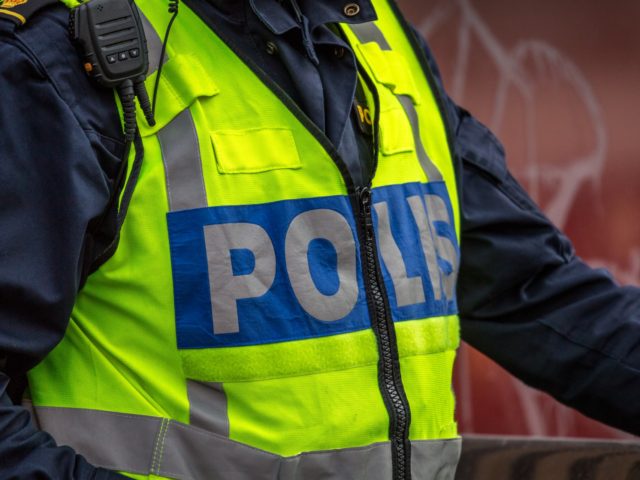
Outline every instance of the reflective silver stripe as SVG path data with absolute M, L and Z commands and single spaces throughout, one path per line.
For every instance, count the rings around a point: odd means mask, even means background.
M 412 196 L 407 199 L 415 221 L 419 228 L 420 240 L 424 255 L 427 262 L 430 281 L 433 289 L 434 297 L 437 301 L 442 299 L 442 288 L 440 276 L 440 269 L 437 260 L 437 256 L 435 248 L 435 240 L 432 235 L 432 228 L 424 206 L 422 200 L 419 196 Z
M 393 479 L 391 449 L 389 443 L 379 443 L 364 447 L 338 450 L 334 450 L 303 454 L 297 456 L 284 459 L 278 479 L 321 479 L 388 480 Z
M 147 75 L 150 75 L 157 70 L 162 49 L 162 40 L 150 22 L 139 9 L 138 10 L 142 23 L 147 45 L 149 66 L 148 65 Z M 168 54 L 165 52 L 163 63 L 168 60 Z
M 374 22 L 364 22 L 366 23 L 354 24 L 350 24 L 349 27 L 354 33 L 362 44 L 373 42 L 378 44 L 382 50 L 389 50 L 391 49 L 382 32 Z
M 207 201 L 204 184 L 198 139 L 194 123 L 190 112 L 187 108 L 179 114 L 168 124 L 158 132 L 158 138 L 160 143 L 167 181 L 167 190 L 169 202 L 169 210 L 174 211 L 198 208 L 207 206 Z
M 187 389 L 190 408 L 190 425 L 227 437 L 229 436 L 229 422 L 227 408 L 227 401 L 222 383 L 210 383 L 187 380 Z
M 156 446 L 156 451 L 160 451 L 158 467 L 153 473 L 172 478 L 187 480 L 223 479 L 227 480 L 244 479 L 269 480 L 277 478 L 280 458 L 276 455 L 247 446 L 209 432 L 176 422 L 171 421 L 166 435 L 162 443 Z
M 292 220 L 287 231 L 285 243 L 285 252 L 286 264 L 291 286 L 300 304 L 305 311 L 317 319 L 323 321 L 335 321 L 346 317 L 354 308 L 358 299 L 358 287 L 355 239 L 351 228 L 344 217 L 336 211 L 327 209 L 316 209 L 301 213 Z M 318 289 L 312 277 L 308 257 L 311 242 L 317 239 L 323 239 L 329 242 L 335 250 L 337 258 L 337 270 L 339 285 L 337 291 L 327 296 Z
M 268 292 L 274 282 L 276 274 L 276 257 L 272 242 L 266 230 L 258 225 L 247 223 L 228 223 L 216 225 L 204 225 L 204 232 L 207 260 L 214 335 L 240 332 L 237 303 L 238 299 L 257 298 Z M 234 275 L 231 255 L 231 251 L 236 249 L 248 250 L 253 254 L 255 263 L 253 270 L 248 273 L 240 275 Z
M 416 152 L 422 167 L 429 181 L 441 181 L 443 178 L 440 172 L 428 155 L 421 140 L 418 116 L 412 101 L 410 97 L 403 95 L 397 95 L 396 97 L 402 105 L 410 122 L 415 142 Z M 349 27 L 354 33 L 361 43 L 368 43 L 373 42 L 377 43 L 381 50 L 392 50 L 382 33 L 375 23 L 371 22 L 351 25 Z
M 34 407 L 37 427 L 53 435 L 58 444 L 72 446 L 92 464 L 115 470 L 122 469 L 132 473 L 147 474 L 151 472 L 152 461 L 161 426 L 167 422 L 161 418 L 79 409 L 53 408 L 44 408 Z
M 453 480 L 455 476 L 456 470 L 461 452 L 461 439 L 450 439 L 452 440 L 428 441 L 413 441 L 411 450 L 412 462 L 411 470 L 412 474 L 412 480 Z
M 406 266 L 402 254 L 393 237 L 390 222 L 388 205 L 385 201 L 373 204 L 378 218 L 378 242 L 381 253 L 386 266 L 390 273 L 396 297 L 398 307 L 425 303 L 424 287 L 420 276 L 412 277 L 408 277 Z M 433 268 L 430 264 L 428 268 Z
M 447 300 L 452 300 L 454 297 L 459 265 L 458 253 L 452 239 L 439 235 L 436 230 L 435 226 L 435 222 L 443 222 L 452 225 L 452 220 L 449 215 L 447 207 L 442 198 L 436 195 L 430 195 L 428 194 L 424 196 L 429 217 L 432 223 L 432 233 L 435 239 L 437 251 L 441 258 L 442 258 L 451 264 L 451 272 L 442 272 L 443 276 L 443 284 Z
M 410 122 L 415 142 L 416 152 L 422 167 L 429 181 L 441 181 L 443 178 L 440 172 L 436 166 L 431 160 L 423 146 L 420 134 L 419 122 L 417 113 L 414 105 L 410 97 L 403 95 L 397 95 L 396 97 L 401 103 Z
M 36 407 L 37 416 L 41 428 L 51 433 L 60 445 L 69 445 L 94 465 L 145 475 L 151 474 L 183 480 L 221 479 L 230 480 L 307 480 L 326 479 L 389 480 L 392 476 L 390 443 L 385 442 L 357 448 L 304 453 L 291 457 L 283 457 L 239 443 L 211 432 L 171 420 L 152 417 L 91 410 L 50 407 Z M 453 480 L 460 451 L 460 439 L 412 442 L 412 479 L 417 480 L 426 479 Z

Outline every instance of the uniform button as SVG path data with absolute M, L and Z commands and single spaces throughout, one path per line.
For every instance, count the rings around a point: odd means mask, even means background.
M 352 17 L 357 16 L 360 11 L 360 6 L 356 3 L 349 3 L 345 5 L 343 10 L 344 14 L 348 17 Z
M 130 57 L 134 58 L 139 56 L 139 49 L 135 48 L 134 49 L 130 49 L 129 52 Z
M 339 58 L 343 58 L 345 54 L 345 48 L 343 47 L 335 47 L 333 52 L 335 57 Z
M 127 52 L 119 52 L 118 55 L 118 60 L 121 61 L 127 60 L 128 57 Z
M 278 49 L 277 45 L 273 42 L 269 41 L 266 44 L 266 52 L 270 55 L 274 55 L 277 53 Z
M 117 55 L 115 54 L 109 54 L 111 55 L 107 55 L 107 58 L 106 56 L 108 63 L 110 63 L 111 64 L 116 62 L 117 60 Z

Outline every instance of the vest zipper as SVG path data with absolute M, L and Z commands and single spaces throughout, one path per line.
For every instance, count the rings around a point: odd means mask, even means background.
M 361 229 L 360 240 L 363 274 L 372 327 L 376 336 L 379 357 L 378 366 L 378 383 L 389 418 L 389 438 L 391 443 L 393 476 L 393 480 L 411 480 L 411 446 L 409 441 L 410 409 L 401 378 L 398 350 L 394 323 L 391 316 L 387 295 L 380 269 L 371 209 L 371 190 L 370 186 L 356 187 L 357 209 Z M 373 96 L 375 110 L 373 130 L 373 164 L 370 174 L 372 179 L 377 169 L 379 149 L 379 132 L 380 102 L 376 87 L 366 70 L 358 61 L 357 69 Z
M 410 444 L 408 439 L 410 420 L 410 410 L 401 379 L 399 359 L 394 323 L 391 317 L 386 292 L 380 271 L 371 208 L 371 189 L 367 187 L 357 187 L 357 193 L 361 254 L 364 281 L 372 328 L 376 337 L 379 355 L 378 366 L 378 383 L 389 417 L 389 438 L 391 443 L 393 476 L 393 480 L 411 480 Z

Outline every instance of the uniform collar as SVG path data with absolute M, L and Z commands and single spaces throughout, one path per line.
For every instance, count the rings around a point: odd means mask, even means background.
M 311 32 L 316 26 L 332 23 L 362 23 L 372 21 L 377 19 L 371 0 L 361 0 L 354 2 L 346 0 L 297 0 L 299 6 L 302 13 L 306 18 Z M 288 4 L 289 0 L 246 0 L 257 17 L 276 35 L 280 35 L 290 30 L 300 26 Z M 346 16 L 344 7 L 356 4 L 359 8 L 359 14 L 352 16 Z M 243 0 L 230 0 L 234 3 Z
M 245 23 L 245 9 L 247 0 L 206 0 L 206 2 L 212 5 L 217 11 L 221 15 L 228 20 L 234 23 Z

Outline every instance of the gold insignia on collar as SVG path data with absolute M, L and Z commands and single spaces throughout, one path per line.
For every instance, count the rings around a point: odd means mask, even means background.
M 28 2 L 28 0 L 0 0 L 0 8 L 11 8 L 24 4 Z

